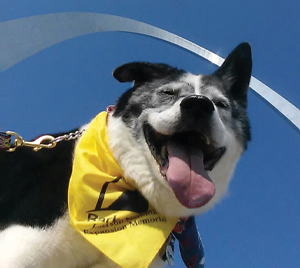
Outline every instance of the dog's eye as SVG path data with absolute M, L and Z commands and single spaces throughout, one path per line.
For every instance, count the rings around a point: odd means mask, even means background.
M 228 108 L 229 106 L 228 102 L 224 100 L 216 100 L 218 101 L 214 101 L 215 105 L 220 108 Z
M 171 96 L 175 96 L 177 93 L 174 89 L 170 88 L 169 89 L 165 89 L 160 92 L 162 94 L 168 95 Z

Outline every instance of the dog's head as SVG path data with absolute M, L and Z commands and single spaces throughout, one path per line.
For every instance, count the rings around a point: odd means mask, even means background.
M 128 63 L 117 68 L 112 75 L 120 82 L 134 82 L 133 87 L 123 94 L 117 102 L 113 114 L 109 117 L 108 126 L 112 153 L 121 166 L 129 183 L 133 184 L 158 211 L 168 216 L 177 216 L 182 217 L 200 213 L 206 210 L 219 200 L 226 191 L 238 159 L 247 146 L 250 136 L 249 124 L 246 111 L 247 105 L 247 92 L 251 75 L 252 62 L 251 57 L 251 49 L 249 43 L 242 43 L 232 51 L 223 64 L 217 71 L 210 75 L 194 75 L 182 70 L 163 64 L 155 64 L 140 62 Z

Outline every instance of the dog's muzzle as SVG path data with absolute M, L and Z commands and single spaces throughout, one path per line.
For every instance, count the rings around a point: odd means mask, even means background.
M 223 155 L 225 151 L 225 147 L 217 147 L 212 143 L 210 138 L 203 132 L 198 130 L 202 128 L 198 121 L 209 121 L 215 108 L 212 102 L 204 96 L 192 95 L 183 99 L 180 106 L 181 112 L 184 116 L 182 124 L 182 130 L 171 135 L 164 135 L 155 130 L 150 124 L 145 123 L 143 128 L 146 141 L 153 156 L 159 165 L 161 174 L 168 182 L 180 203 L 188 208 L 197 208 L 205 205 L 215 195 L 215 188 L 213 183 L 208 174 Z

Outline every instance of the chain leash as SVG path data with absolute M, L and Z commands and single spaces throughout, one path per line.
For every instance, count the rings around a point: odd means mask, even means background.
M 65 140 L 66 141 L 76 140 L 77 139 L 82 136 L 82 135 L 85 130 L 86 129 L 81 129 L 83 130 L 75 131 L 73 134 L 72 132 L 67 134 L 65 134 L 61 136 L 59 136 L 53 139 L 51 142 L 56 143 L 58 143 Z
M 50 135 L 44 135 L 40 137 L 33 141 L 25 141 L 20 135 L 15 132 L 12 131 L 0 132 L 0 149 L 5 150 L 9 152 L 13 152 L 19 147 L 32 147 L 34 151 L 37 151 L 43 148 L 49 148 L 47 149 L 54 148 L 57 144 L 58 143 L 64 141 L 68 141 L 75 140 L 82 136 L 82 135 L 85 130 L 86 129 L 82 129 L 77 131 L 73 133 L 73 132 L 56 137 L 54 137 Z M 15 138 L 13 146 L 11 143 L 11 138 L 13 137 Z

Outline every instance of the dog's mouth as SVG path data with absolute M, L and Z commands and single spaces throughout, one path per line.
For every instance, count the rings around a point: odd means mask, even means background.
M 215 187 L 207 172 L 212 170 L 216 164 L 224 154 L 226 149 L 225 147 L 215 147 L 207 136 L 196 131 L 180 132 L 170 136 L 161 134 L 153 129 L 150 125 L 145 123 L 143 128 L 146 141 L 152 154 L 159 166 L 161 175 L 167 180 L 175 195 L 181 204 L 188 208 L 198 208 L 205 205 L 215 195 Z

